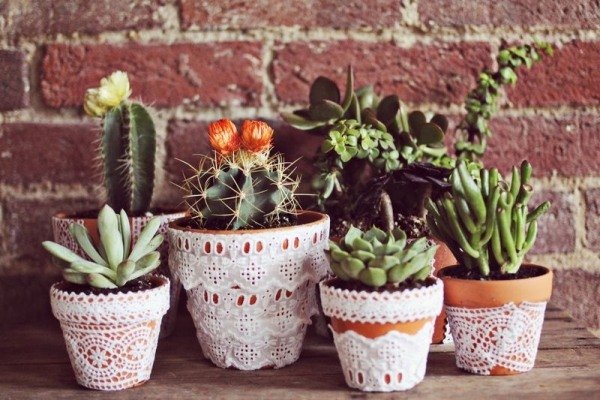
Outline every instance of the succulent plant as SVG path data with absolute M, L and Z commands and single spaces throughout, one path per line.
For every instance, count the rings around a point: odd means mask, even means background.
M 154 218 L 148 222 L 140 234 L 135 244 L 131 248 L 131 229 L 129 219 L 125 211 L 121 210 L 120 214 L 116 214 L 110 206 L 105 205 L 98 215 L 98 235 L 101 243 L 94 245 L 88 231 L 84 226 L 74 223 L 69 226 L 70 233 L 88 257 L 84 258 L 69 249 L 51 241 L 45 241 L 42 245 L 48 252 L 54 256 L 57 263 L 62 269 L 63 278 L 67 281 L 75 284 L 86 285 L 103 289 L 112 289 L 120 287 L 151 272 L 160 265 L 160 255 L 157 250 L 165 238 L 161 235 L 156 235 L 161 223 L 160 218 Z
M 89 115 L 102 118 L 103 131 L 101 141 L 101 157 L 103 161 L 104 182 L 107 192 L 107 203 L 117 211 L 123 210 L 132 215 L 140 215 L 147 211 L 151 202 L 154 184 L 156 141 L 156 134 L 153 120 L 142 104 L 128 101 L 131 92 L 127 74 L 118 70 L 108 77 L 102 79 L 100 87 L 89 89 L 86 93 L 84 108 Z
M 517 81 L 517 69 L 523 66 L 529 68 L 536 62 L 540 61 L 542 53 L 552 56 L 553 50 L 551 45 L 542 42 L 538 42 L 533 45 L 512 46 L 508 47 L 502 45 L 497 58 L 498 69 L 493 72 L 485 70 L 480 74 L 477 86 L 467 96 L 465 103 L 466 115 L 459 125 L 458 130 L 461 135 L 455 145 L 456 152 L 459 157 L 475 160 L 483 155 L 487 147 L 487 140 L 492 134 L 489 125 L 489 121 L 497 108 L 497 103 L 502 85 L 510 84 L 514 85 Z
M 291 177 L 293 165 L 285 162 L 280 154 L 269 156 L 273 131 L 266 123 L 258 121 L 245 121 L 240 136 L 234 124 L 228 120 L 220 120 L 209 125 L 209 137 L 215 152 L 213 156 L 202 156 L 198 169 L 193 167 L 193 174 L 186 178 L 182 186 L 185 193 L 185 199 L 193 217 L 201 227 L 208 227 L 212 229 L 239 229 L 269 226 L 295 215 L 298 205 L 295 195 L 299 182 Z
M 529 212 L 528 203 L 532 193 L 530 182 L 532 167 L 527 161 L 523 161 L 520 168 L 513 167 L 510 183 L 504 180 L 496 168 L 488 169 L 482 168 L 477 164 L 460 160 L 450 177 L 451 191 L 436 201 L 429 200 L 427 220 L 432 233 L 447 244 L 461 265 L 471 269 L 478 268 L 481 276 L 488 276 L 491 271 L 506 274 L 513 274 L 518 272 L 524 257 L 534 244 L 538 230 L 537 218 L 548 210 L 550 203 L 544 202 Z
M 429 243 L 425 237 L 408 244 L 406 235 L 402 230 L 396 229 L 387 233 L 375 227 L 365 232 L 355 227 L 351 227 L 339 245 L 331 240 L 329 253 L 331 262 L 331 268 L 337 277 L 345 281 L 355 281 L 374 288 L 389 285 L 395 286 L 406 281 L 421 281 L 427 278 L 431 273 L 433 259 L 437 246 Z

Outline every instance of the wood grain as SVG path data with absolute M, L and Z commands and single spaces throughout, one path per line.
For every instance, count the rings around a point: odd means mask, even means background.
M 571 317 L 559 309 L 548 307 L 535 369 L 528 373 L 509 377 L 485 377 L 468 374 L 455 367 L 452 345 L 432 346 L 425 380 L 411 391 L 388 394 L 368 394 L 346 388 L 334 346 L 327 340 L 313 335 L 308 336 L 301 358 L 297 363 L 279 370 L 265 370 L 249 372 L 219 369 L 203 358 L 189 315 L 181 314 L 175 334 L 159 343 L 152 379 L 143 386 L 111 394 L 110 399 L 275 399 L 365 399 L 374 397 L 378 399 L 504 399 L 600 399 L 600 340 L 575 324 Z M 81 388 L 76 383 L 67 356 L 59 325 L 55 320 L 44 320 L 0 333 L 0 399 L 85 399 L 107 398 L 106 394 Z

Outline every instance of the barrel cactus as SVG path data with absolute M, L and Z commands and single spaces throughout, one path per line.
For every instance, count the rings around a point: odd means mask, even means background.
M 399 228 L 387 233 L 375 227 L 365 232 L 352 226 L 340 244 L 331 241 L 329 251 L 331 268 L 337 277 L 345 281 L 354 281 L 370 287 L 377 288 L 383 286 L 397 286 L 403 282 L 414 281 L 422 281 L 431 274 L 433 258 L 438 245 L 431 245 L 425 237 L 408 244 L 406 234 Z
M 447 244 L 461 265 L 472 270 L 477 268 L 482 276 L 488 276 L 492 272 L 498 274 L 513 274 L 517 273 L 527 252 L 532 248 L 538 231 L 537 220 L 551 206 L 547 200 L 531 211 L 527 206 L 533 191 L 530 183 L 532 168 L 528 161 L 523 161 L 520 167 L 513 167 L 510 182 L 502 177 L 495 168 L 489 169 L 482 168 L 477 164 L 460 160 L 450 177 L 451 190 L 435 202 L 429 200 L 427 220 L 432 233 Z
M 209 124 L 209 140 L 215 152 L 212 156 L 202 156 L 198 168 L 193 168 L 193 174 L 185 179 L 182 188 L 185 193 L 184 197 L 193 217 L 200 227 L 215 229 L 238 229 L 257 228 L 289 222 L 295 216 L 298 206 L 295 194 L 299 182 L 291 177 L 293 167 L 291 163 L 285 162 L 281 154 L 270 155 L 273 131 L 266 123 L 259 121 L 244 121 L 240 135 L 231 120 L 220 120 Z
M 42 245 L 49 253 L 55 257 L 56 262 L 62 269 L 63 278 L 67 281 L 75 284 L 86 285 L 101 289 L 112 289 L 120 287 L 151 272 L 160 265 L 160 255 L 157 250 L 163 241 L 163 236 L 157 233 L 161 223 L 160 218 L 154 218 L 148 222 L 140 234 L 134 246 L 131 248 L 131 229 L 129 219 L 124 209 L 118 215 L 110 206 L 105 205 L 98 215 L 98 235 L 101 244 L 94 245 L 89 232 L 84 226 L 74 223 L 69 228 L 71 234 L 85 253 L 88 259 L 82 257 L 65 247 L 50 241 L 45 241 Z
M 85 96 L 84 109 L 89 115 L 102 118 L 102 137 L 100 141 L 105 186 L 107 191 L 107 203 L 117 211 L 124 210 L 131 215 L 140 215 L 147 211 L 150 205 L 154 186 L 156 139 L 155 127 L 151 116 L 142 104 L 128 101 L 131 91 L 127 74 L 120 70 L 101 80 L 100 87 L 88 89 Z

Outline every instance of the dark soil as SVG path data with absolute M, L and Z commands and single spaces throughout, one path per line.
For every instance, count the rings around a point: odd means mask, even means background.
M 429 236 L 430 232 L 425 219 L 420 217 L 411 215 L 407 216 L 398 213 L 395 218 L 395 225 L 404 231 L 409 239 L 415 239 L 427 236 Z
M 351 226 L 352 225 L 364 231 L 368 230 L 374 225 L 385 230 L 384 224 L 379 220 L 379 214 L 374 210 L 370 218 L 366 217 L 352 221 L 345 220 L 340 217 L 331 216 L 330 236 L 333 237 L 343 238 Z M 428 236 L 430 232 L 424 219 L 416 216 L 409 216 L 407 217 L 398 213 L 393 224 L 404 231 L 409 239 L 416 239 L 421 237 Z
M 488 276 L 483 276 L 478 269 L 469 269 L 463 266 L 452 267 L 443 269 L 441 273 L 444 276 L 452 277 L 461 279 L 478 280 L 511 280 L 533 278 L 543 275 L 546 271 L 544 268 L 537 266 L 522 266 L 515 274 L 503 274 L 496 270 L 492 270 Z
M 98 218 L 99 210 L 86 210 L 70 214 L 66 214 L 66 218 L 81 219 L 94 219 Z M 149 211 L 145 213 L 136 215 L 127 215 L 130 217 L 140 217 L 148 215 L 149 216 L 155 216 L 180 212 L 181 210 L 164 209 L 160 208 L 156 208 Z M 115 210 L 115 212 L 120 212 L 120 210 Z
M 261 224 L 256 223 L 240 229 L 238 230 L 267 229 L 278 228 L 298 225 L 297 224 L 297 216 L 293 214 L 285 214 L 280 216 L 278 220 L 269 223 L 265 222 Z M 189 218 L 182 222 L 180 226 L 184 228 L 214 230 L 229 230 L 227 220 L 216 220 L 206 221 L 203 225 L 197 220 Z
M 130 282 L 128 282 L 125 286 L 114 289 L 102 289 L 96 288 L 86 285 L 80 285 L 64 281 L 59 284 L 59 289 L 70 293 L 81 294 L 92 294 L 96 295 L 103 294 L 130 293 L 151 289 L 158 286 L 159 281 L 155 279 L 154 280 L 147 277 L 143 277 Z
M 407 280 L 397 285 L 387 284 L 378 288 L 374 288 L 357 281 L 344 281 L 338 278 L 336 278 L 330 282 L 330 286 L 344 290 L 350 290 L 372 292 L 395 292 L 432 286 L 437 281 L 433 278 L 429 277 L 422 281 Z

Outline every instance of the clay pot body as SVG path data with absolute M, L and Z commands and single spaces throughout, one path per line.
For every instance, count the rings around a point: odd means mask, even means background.
M 454 265 L 458 262 L 447 245 L 443 242 L 433 239 L 438 244 L 438 248 L 434 257 L 434 276 L 438 276 L 440 270 L 448 266 Z M 446 313 L 444 307 L 435 320 L 434 332 L 432 340 L 432 344 L 439 344 L 451 342 L 452 340 L 449 330 Z

